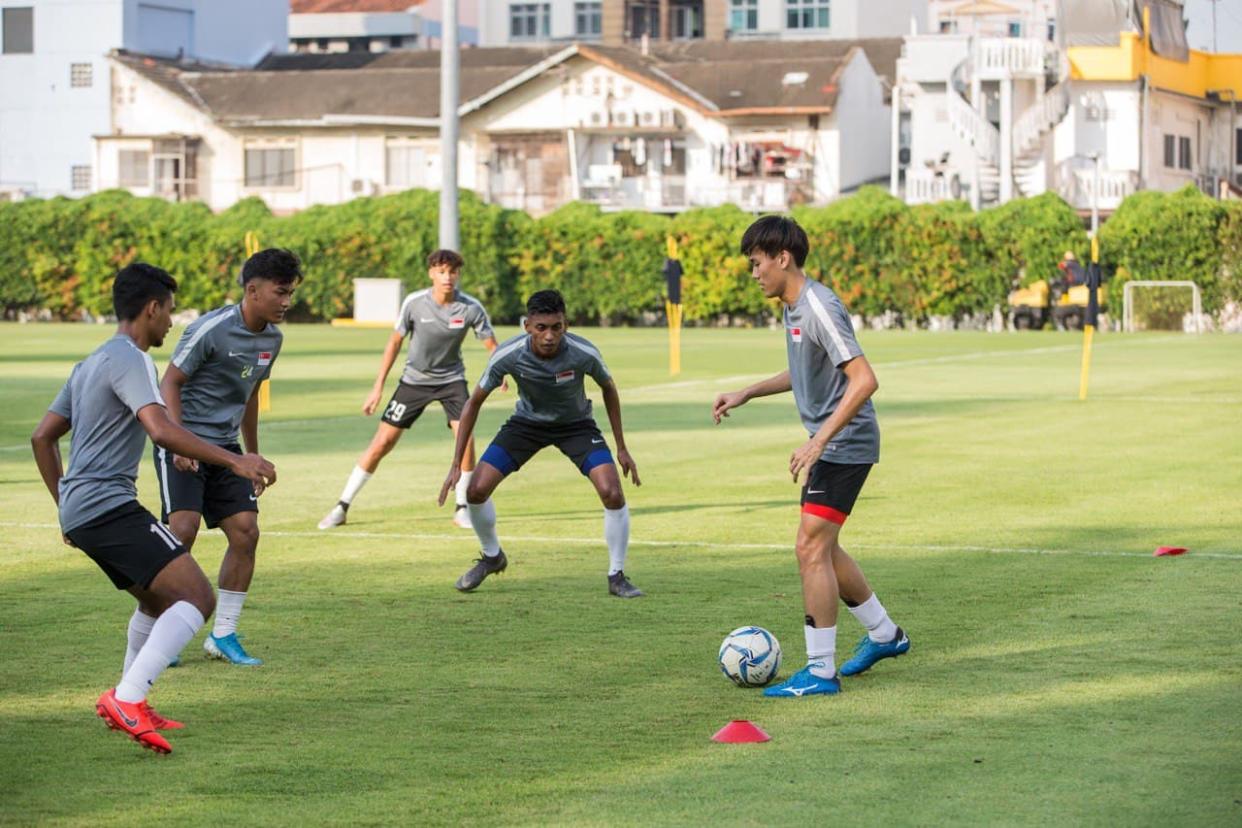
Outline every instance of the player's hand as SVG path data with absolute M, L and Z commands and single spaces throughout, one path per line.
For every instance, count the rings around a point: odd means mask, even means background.
M 443 506 L 446 501 L 449 492 L 454 491 L 462 473 L 459 465 L 454 464 L 450 468 L 449 472 L 441 488 L 438 499 L 438 505 Z
M 254 493 L 255 498 L 261 497 L 267 488 L 265 484 L 261 483 L 252 483 L 253 487 Z
M 617 453 L 617 460 L 622 470 L 623 475 L 629 477 L 635 486 L 641 486 L 641 484 L 636 465 L 627 449 L 619 449 Z
M 256 497 L 257 495 L 257 487 L 261 486 L 265 489 L 276 483 L 276 471 L 274 465 L 259 454 L 248 453 L 235 458 L 233 465 L 233 472 L 256 485 Z
M 790 471 L 794 482 L 797 482 L 803 469 L 808 469 L 818 461 L 824 450 L 824 443 L 813 437 L 792 453 L 790 463 Z
M 728 411 L 741 406 L 747 401 L 743 391 L 736 391 L 738 392 L 722 393 L 717 396 L 713 406 L 712 414 L 714 422 L 718 425 L 721 421 L 722 417 L 728 417 Z
M 363 413 L 368 416 L 372 415 L 377 408 L 382 396 L 382 388 L 374 388 L 368 396 L 362 408 Z
M 199 469 L 199 462 L 193 459 L 174 454 L 173 459 L 174 466 L 178 471 L 185 472 L 197 472 Z

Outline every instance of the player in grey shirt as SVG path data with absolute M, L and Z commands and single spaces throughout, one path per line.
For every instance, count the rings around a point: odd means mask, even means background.
M 847 310 L 832 290 L 807 276 L 802 269 L 810 249 L 804 230 L 789 217 L 766 216 L 753 223 L 742 238 L 741 252 L 748 257 L 751 273 L 766 297 L 781 299 L 789 370 L 739 391 L 718 395 L 712 408 L 715 423 L 752 398 L 791 391 L 809 439 L 792 453 L 789 469 L 795 484 L 804 468 L 807 473 L 801 496 L 802 512 L 795 548 L 803 587 L 808 665 L 781 684 L 765 689 L 765 696 L 792 697 L 839 693 L 840 682 L 835 665 L 837 605 L 838 597 L 867 630 L 855 650 L 854 657 L 841 666 L 840 675 L 861 674 L 879 660 L 907 652 L 910 638 L 891 621 L 857 564 L 839 544 L 839 535 L 871 468 L 879 460 L 879 432 L 871 397 L 879 387 L 873 371 L 857 342 Z
M 275 468 L 256 454 L 234 455 L 193 435 L 168 418 L 148 348 L 161 345 L 170 327 L 176 282 L 164 270 L 137 262 L 118 272 L 113 283 L 113 305 L 119 321 L 117 334 L 77 365 L 31 437 L 34 456 L 44 482 L 57 504 L 64 541 L 90 556 L 119 589 L 128 590 L 139 602 L 129 625 L 121 683 L 100 695 L 95 712 L 113 729 L 120 730 L 145 747 L 166 754 L 172 747 L 157 731 L 181 727 L 180 723 L 159 716 L 145 700 L 152 684 L 210 616 L 215 604 L 209 581 L 178 539 L 138 503 L 135 482 L 147 434 L 158 445 L 207 462 L 226 464 L 235 473 L 262 486 L 275 482 Z M 59 448 L 59 439 L 72 430 L 70 468 L 64 473 Z
M 300 262 L 292 252 L 274 248 L 257 252 L 244 263 L 240 277 L 244 297 L 235 305 L 227 305 L 201 317 L 185 330 L 160 383 L 171 417 L 202 438 L 240 455 L 239 432 L 249 452 L 258 452 L 258 411 L 260 383 L 268 378 L 281 349 L 282 335 L 276 325 L 283 320 L 302 277 Z M 228 544 L 218 574 L 218 609 L 211 634 L 204 640 L 204 648 L 210 656 L 244 666 L 263 663 L 246 652 L 235 632 L 253 574 L 259 533 L 257 500 L 263 490 L 220 465 L 200 463 L 156 447 L 153 454 L 166 521 L 185 546 L 192 550 L 203 518 L 208 528 L 221 527 Z
M 379 373 L 362 411 L 372 416 L 381 400 L 386 379 L 406 337 L 411 340 L 404 372 L 382 415 L 370 445 L 359 458 L 337 502 L 317 526 L 323 531 L 346 523 L 348 508 L 389 452 L 432 402 L 440 402 L 450 429 L 456 434 L 463 407 L 469 395 L 461 349 L 466 336 L 471 330 L 490 353 L 498 346 L 487 314 L 480 301 L 458 289 L 463 259 L 453 250 L 435 250 L 428 258 L 428 276 L 433 286 L 410 294 L 404 301 L 382 357 Z M 465 496 L 474 464 L 474 444 L 470 440 L 463 462 L 463 475 L 458 487 L 454 523 L 462 528 L 470 528 Z
M 565 300 L 553 289 L 534 293 L 527 301 L 526 333 L 509 340 L 496 350 L 462 414 L 453 463 L 438 498 L 441 505 L 460 479 L 463 458 L 482 404 L 507 374 L 515 379 L 520 397 L 512 417 L 504 424 L 480 460 L 466 492 L 471 521 L 483 551 L 476 564 L 455 583 L 458 591 L 471 592 L 489 575 L 503 571 L 508 565 L 496 533 L 496 512 L 490 496 L 502 480 L 546 446 L 555 445 L 591 481 L 604 507 L 604 534 L 609 553 L 608 585 L 610 594 L 631 599 L 644 594 L 629 581 L 623 570 L 628 549 L 630 517 L 616 464 L 639 486 L 638 469 L 625 446 L 618 391 L 599 351 L 588 340 L 567 332 Z M 584 386 L 588 375 L 600 386 L 617 448 L 616 462 L 594 420 Z

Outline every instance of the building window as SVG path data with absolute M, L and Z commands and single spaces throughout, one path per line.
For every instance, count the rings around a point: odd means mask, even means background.
M 550 3 L 525 3 L 510 5 L 510 39 L 515 40 L 525 40 L 543 38 L 550 36 Z
M 1163 135 L 1163 163 L 1165 167 L 1172 168 L 1176 166 L 1176 136 L 1170 135 Z
M 671 36 L 676 39 L 697 39 L 703 37 L 703 5 L 702 0 L 672 0 L 670 8 L 670 24 Z
M 597 37 L 601 35 L 602 29 L 602 2 L 577 2 L 574 4 L 575 10 L 575 34 L 580 37 Z
M 70 85 L 74 88 L 90 88 L 93 84 L 93 65 L 90 63 L 72 63 L 70 66 Z
M 758 0 L 730 0 L 730 29 L 734 32 L 754 32 L 758 30 Z
M 1046 29 L 1047 35 L 1047 40 L 1054 43 L 1056 34 L 1056 24 L 1054 20 L 1048 20 Z
M 628 4 L 628 11 L 626 17 L 628 25 L 628 37 L 632 39 L 638 39 L 645 35 L 654 39 L 660 37 L 660 7 L 659 0 L 631 0 Z
M 957 31 L 957 25 L 956 21 L 950 20 L 941 20 L 939 23 L 939 32 L 943 34 L 954 33 Z
M 786 27 L 790 29 L 827 29 L 830 25 L 830 0 L 786 0 L 786 10 L 787 14 Z
M 2 21 L 3 31 L 3 54 L 33 54 L 33 7 L 10 7 L 3 9 Z
M 399 143 L 390 143 L 386 148 L 386 159 L 385 186 L 396 189 L 407 189 L 428 186 L 428 161 L 425 147 Z
M 1019 21 L 1010 21 L 1008 24 L 1008 36 L 1012 38 L 1018 38 L 1022 37 L 1022 23 Z
M 90 189 L 91 185 L 91 167 L 88 165 L 73 165 L 71 168 L 71 189 L 74 191 L 86 191 Z
M 1242 127 L 1236 130 L 1235 143 L 1235 164 L 1242 167 Z
M 291 188 L 296 185 L 295 172 L 295 147 L 246 147 L 245 152 L 245 187 L 278 187 Z
M 1191 141 L 1189 137 L 1182 136 L 1178 138 L 1178 168 L 1185 170 L 1192 170 L 1192 164 Z
M 119 150 L 118 155 L 118 184 L 123 187 L 148 187 L 150 183 L 150 155 L 148 151 L 142 150 Z

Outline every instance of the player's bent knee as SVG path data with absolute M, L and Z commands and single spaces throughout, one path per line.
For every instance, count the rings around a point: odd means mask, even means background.
M 599 490 L 600 499 L 605 508 L 612 510 L 622 509 L 626 503 L 623 491 L 619 484 L 615 486 L 609 486 Z

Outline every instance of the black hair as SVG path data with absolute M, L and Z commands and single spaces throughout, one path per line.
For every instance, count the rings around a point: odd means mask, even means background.
M 300 261 L 296 255 L 287 249 L 269 248 L 260 251 L 249 257 L 243 266 L 240 277 L 240 284 L 244 286 L 254 279 L 266 279 L 282 285 L 301 283 L 303 276 Z
M 143 262 L 134 262 L 119 271 L 114 278 L 112 292 L 114 311 L 119 321 L 131 321 L 137 318 L 144 308 L 153 300 L 163 303 L 168 300 L 177 289 L 177 281 L 163 269 Z
M 529 297 L 526 303 L 526 310 L 528 315 L 566 313 L 566 307 L 563 297 L 558 291 L 549 289 L 536 292 Z
M 429 256 L 427 262 L 428 269 L 444 265 L 448 266 L 451 270 L 460 270 L 464 263 L 462 256 L 455 251 L 446 249 L 439 249 L 432 252 Z
M 809 240 L 804 230 L 791 218 L 775 215 L 768 215 L 758 219 L 745 231 L 741 243 L 741 253 L 748 256 L 755 250 L 759 250 L 771 257 L 776 257 L 782 251 L 787 251 L 792 255 L 797 266 L 801 268 L 804 264 L 809 251 Z

